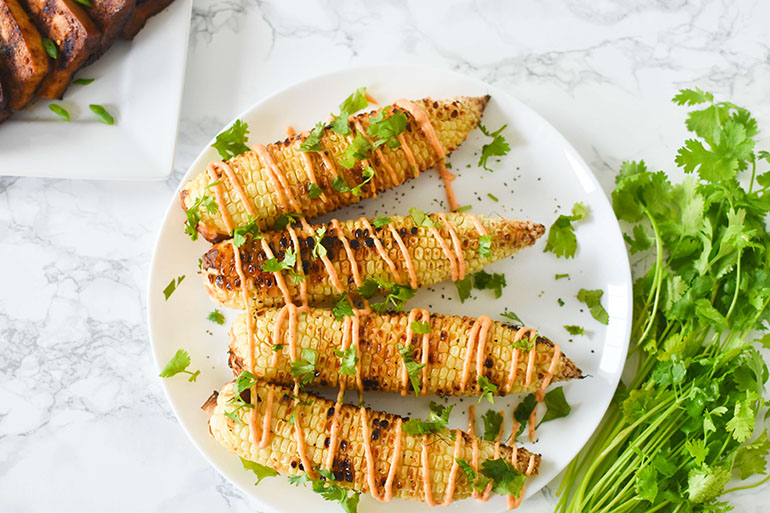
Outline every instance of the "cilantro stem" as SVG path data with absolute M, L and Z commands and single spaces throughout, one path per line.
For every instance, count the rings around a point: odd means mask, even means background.
M 647 209 L 644 210 L 652 226 L 656 242 L 656 272 L 651 291 L 655 290 L 655 297 L 652 311 L 649 315 L 646 327 L 637 343 L 639 346 L 646 337 L 654 323 L 657 312 L 659 301 L 662 278 L 663 270 L 662 260 L 663 256 L 662 245 L 662 241 L 660 233 L 654 219 Z M 645 311 L 649 305 L 650 298 L 649 295 L 645 305 Z
M 752 170 L 751 179 L 749 185 L 748 194 L 751 194 L 753 190 L 754 180 L 755 182 L 756 162 L 756 157 L 752 155 Z
M 725 494 L 737 491 L 744 490 L 752 489 L 760 486 L 764 484 L 770 480 L 770 473 L 758 482 L 753 484 L 744 486 L 736 487 L 726 490 L 721 493 Z

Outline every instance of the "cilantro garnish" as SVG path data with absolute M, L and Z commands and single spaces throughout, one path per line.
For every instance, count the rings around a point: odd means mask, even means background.
M 478 249 L 479 255 L 488 259 L 491 260 L 492 256 L 491 253 L 492 235 L 481 235 L 479 239 L 479 244 Z
M 332 186 L 337 192 L 344 193 L 351 193 L 355 196 L 359 196 L 361 194 L 361 190 L 363 186 L 371 181 L 374 175 L 374 170 L 369 166 L 365 166 L 362 172 L 363 181 L 359 184 L 351 188 L 348 186 L 343 178 L 339 176 L 334 178 L 332 182 Z
M 195 241 L 198 237 L 197 226 L 201 219 L 201 206 L 205 209 L 207 213 L 214 215 L 218 212 L 218 207 L 213 197 L 209 196 L 204 193 L 204 194 L 197 198 L 190 207 L 189 206 L 185 212 L 186 216 L 185 228 L 184 233 L 190 236 L 191 240 Z M 211 184 L 205 188 L 208 189 L 212 184 Z
M 430 410 L 428 417 L 425 421 L 417 419 L 410 419 L 402 425 L 405 432 L 411 435 L 421 435 L 435 433 L 441 430 L 447 425 L 450 414 L 454 405 L 447 405 L 443 406 L 435 402 L 431 401 L 429 406 Z
M 313 234 L 312 232 L 312 237 L 314 241 L 314 244 L 312 252 L 312 256 L 315 258 L 322 258 L 326 256 L 328 252 L 327 248 L 322 244 L 323 238 L 325 237 L 327 230 L 327 226 L 322 226 L 324 227 L 317 228 Z
M 207 319 L 210 321 L 220 325 L 223 325 L 225 321 L 224 315 L 217 309 L 214 310 L 208 314 Z
M 439 227 L 438 223 L 432 220 L 428 214 L 419 209 L 413 207 L 409 209 L 409 213 L 414 222 L 416 226 L 432 227 L 437 228 Z
M 378 217 L 372 221 L 372 225 L 375 227 L 380 227 L 385 226 L 392 222 L 391 218 L 387 217 Z
M 341 359 L 341 365 L 339 370 L 339 374 L 349 375 L 352 376 L 356 374 L 356 365 L 359 359 L 356 355 L 356 348 L 353 345 L 344 351 L 334 350 L 334 355 Z
M 569 334 L 574 335 L 584 335 L 585 331 L 583 327 L 578 325 L 563 325 L 564 328 Z
M 188 382 L 195 382 L 200 372 L 200 370 L 193 372 L 187 370 L 187 369 L 191 363 L 190 355 L 185 350 L 179 349 L 168 362 L 158 376 L 165 378 L 171 377 L 177 374 L 182 373 L 189 374 Z
M 491 274 L 482 270 L 474 274 L 467 274 L 462 280 L 458 280 L 454 282 L 458 292 L 461 302 L 463 302 L 470 297 L 470 294 L 473 287 L 479 290 L 490 290 L 494 292 L 495 298 L 501 297 L 502 293 L 502 288 L 506 286 L 506 280 L 504 275 L 500 273 Z
M 738 471 L 741 479 L 745 479 L 754 474 L 765 474 L 766 470 L 766 458 L 770 450 L 770 441 L 767 436 L 766 429 L 754 442 L 742 446 L 736 453 L 734 466 Z
M 358 161 L 365 160 L 373 149 L 372 144 L 360 133 L 356 133 L 356 135 L 339 158 L 340 164 L 346 169 L 352 169 Z
M 58 55 L 58 48 L 55 42 L 48 38 L 43 37 L 42 39 L 43 47 L 48 56 L 53 59 L 57 59 Z
M 431 330 L 430 322 L 426 321 L 413 321 L 410 325 L 413 334 L 418 335 L 429 334 Z
M 332 312 L 336 320 L 338 321 L 342 320 L 345 316 L 353 316 L 354 312 L 353 308 L 348 298 L 347 292 L 343 292 L 339 297 L 334 306 Z
M 357 289 L 359 294 L 365 299 L 371 299 L 377 292 L 382 292 L 386 295 L 383 301 L 371 304 L 372 309 L 379 313 L 383 313 L 391 307 L 397 312 L 403 310 L 405 303 L 415 295 L 416 291 L 410 287 L 402 286 L 381 278 L 368 279 Z
M 322 151 L 321 140 L 324 131 L 325 125 L 323 122 L 318 122 L 303 142 L 299 145 L 299 151 L 304 152 L 317 152 Z
M 247 224 L 243 226 L 234 229 L 232 234 L 234 247 L 240 247 L 245 243 L 247 234 L 251 236 L 252 240 L 263 239 L 261 232 L 256 224 L 256 220 L 249 215 Z
M 288 213 L 282 213 L 277 219 L 274 224 L 272 229 L 275 231 L 280 231 L 286 229 L 287 226 L 297 221 L 299 218 L 303 217 L 302 214 Z
M 240 458 L 242 464 L 244 469 L 248 471 L 252 471 L 256 475 L 257 479 L 255 486 L 259 484 L 264 478 L 277 476 L 280 475 L 279 472 L 274 469 L 258 463 L 247 460 L 243 458 Z
M 478 402 L 479 404 L 483 399 L 487 399 L 491 404 L 494 404 L 494 397 L 498 392 L 498 387 L 494 384 L 486 377 L 481 375 L 477 377 L 477 383 L 481 392 Z
M 404 346 L 398 343 L 397 346 L 398 350 L 402 357 L 409 378 L 416 397 L 419 397 L 421 387 L 420 382 L 420 374 L 425 365 L 421 363 L 419 364 L 414 361 L 414 358 L 412 346 Z
M 514 312 L 510 311 L 507 311 L 500 314 L 501 316 L 511 320 L 515 322 L 519 325 L 522 326 L 525 324 L 518 315 Z
M 454 283 L 458 292 L 458 295 L 462 303 L 470 297 L 473 286 L 473 278 L 472 274 L 467 274 L 463 279 L 457 280 Z
M 469 211 L 473 208 L 472 207 L 471 205 L 464 205 L 466 206 L 462 206 L 455 210 L 455 212 L 460 213 Z
M 240 417 L 240 412 L 243 408 L 254 409 L 254 405 L 248 402 L 243 399 L 242 394 L 244 391 L 256 385 L 257 381 L 256 377 L 251 373 L 247 371 L 242 371 L 237 377 L 234 384 L 234 392 L 232 398 L 227 401 L 226 406 L 233 408 L 223 413 L 226 417 L 240 425 L 245 424 Z
M 487 193 L 487 196 L 495 202 L 499 202 L 499 200 L 496 196 L 491 193 Z
M 164 288 L 163 292 L 166 302 L 179 285 L 185 278 L 185 274 L 171 280 L 168 285 Z
M 92 78 L 78 78 L 73 81 L 74 84 L 81 85 L 88 85 L 91 83 L 96 79 Z
M 537 404 L 534 394 L 529 393 L 517 406 L 514 411 L 514 418 L 519 424 L 519 429 L 516 436 L 523 432 L 531 414 Z
M 366 87 L 359 87 L 339 105 L 340 113 L 337 115 L 333 115 L 333 120 L 331 124 L 331 130 L 342 135 L 349 135 L 351 130 L 348 124 L 348 120 L 350 115 L 368 106 L 368 100 L 366 96 Z
M 505 156 L 510 150 L 510 146 L 501 134 L 501 133 L 508 125 L 504 125 L 494 132 L 490 133 L 483 125 L 479 124 L 479 127 L 483 134 L 493 139 L 491 142 L 482 146 L 480 157 L 478 165 L 491 173 L 493 170 L 487 167 L 487 162 L 490 157 L 495 156 Z
M 456 461 L 465 474 L 473 489 L 479 492 L 483 492 L 486 488 L 490 480 L 489 478 L 483 475 L 479 475 L 471 466 L 467 461 L 458 458 Z
M 306 473 L 296 476 L 289 476 L 289 482 L 297 486 L 310 482 L 314 492 L 319 494 L 326 500 L 339 502 L 342 508 L 345 513 L 357 513 L 357 508 L 360 497 L 360 492 L 348 490 L 336 484 L 334 476 L 331 471 L 324 469 L 316 469 L 321 477 L 312 481 Z
M 114 119 L 112 115 L 108 112 L 104 106 L 97 104 L 90 104 L 89 109 L 105 124 L 110 125 L 114 125 Z
M 301 358 L 295 361 L 291 362 L 291 376 L 299 382 L 300 386 L 306 386 L 310 384 L 315 377 L 317 355 L 315 351 L 309 348 L 303 348 L 301 351 Z
M 280 261 L 275 257 L 269 259 L 262 264 L 261 269 L 262 271 L 267 272 L 276 273 L 275 272 L 288 271 L 294 282 L 296 284 L 300 283 L 305 280 L 304 276 L 295 271 L 296 259 L 296 252 L 290 249 L 287 249 L 284 254 L 284 258 Z
M 600 301 L 604 291 L 600 289 L 591 290 L 583 289 L 581 288 L 577 295 L 577 299 L 585 304 L 589 307 L 592 317 L 601 323 L 607 325 L 609 321 L 609 317 L 608 314 L 602 305 Z
M 320 197 L 323 193 L 323 191 L 317 184 L 310 182 L 307 186 L 307 194 L 308 198 L 313 199 Z
M 564 417 L 570 413 L 571 408 L 567 402 L 564 394 L 563 387 L 559 386 L 546 393 L 544 400 L 546 411 L 543 418 L 538 425 L 548 421 Z
M 49 109 L 59 116 L 59 117 L 68 122 L 71 120 L 69 112 L 65 108 L 58 104 L 53 103 L 49 105 Z
M 572 222 L 582 220 L 588 213 L 587 207 L 578 202 L 572 207 L 572 216 L 560 215 L 550 228 L 544 252 L 550 251 L 558 257 L 573 258 L 577 249 L 577 240 Z
M 517 469 L 509 462 L 501 458 L 491 460 L 487 460 L 482 463 L 480 471 L 484 475 L 493 481 L 493 492 L 500 495 L 512 495 L 518 498 L 521 494 L 522 488 L 526 479 L 525 474 Z
M 226 160 L 251 150 L 247 144 L 249 130 L 247 124 L 240 120 L 236 120 L 230 127 L 216 136 L 215 142 L 211 146 L 216 149 L 222 159 Z
M 387 145 L 391 148 L 398 148 L 400 145 L 397 136 L 405 130 L 408 122 L 406 115 L 400 111 L 388 117 L 384 117 L 390 112 L 390 107 L 386 107 L 377 115 L 371 118 L 367 130 L 368 135 L 375 139 L 384 140 Z
M 497 437 L 499 435 L 503 420 L 502 414 L 499 413 L 493 410 L 488 410 L 482 417 L 484 425 L 484 430 L 483 439 L 489 441 L 494 441 Z
M 559 280 L 565 278 L 569 278 L 570 275 L 568 273 L 565 273 L 561 274 L 555 274 L 555 280 Z

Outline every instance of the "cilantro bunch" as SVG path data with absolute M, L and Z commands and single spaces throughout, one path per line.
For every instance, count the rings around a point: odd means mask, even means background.
M 632 227 L 625 237 L 632 253 L 651 251 L 655 262 L 634 284 L 634 319 L 630 360 L 636 363 L 636 375 L 627 386 L 620 386 L 603 425 L 592 443 L 570 464 L 559 490 L 562 497 L 556 509 L 561 512 L 621 512 L 640 511 L 713 512 L 731 509 L 720 497 L 730 492 L 725 486 L 732 477 L 743 479 L 766 472 L 766 456 L 770 447 L 765 431 L 751 443 L 757 417 L 765 403 L 763 393 L 769 370 L 752 340 L 752 334 L 768 330 L 770 322 L 770 236 L 766 222 L 770 208 L 770 172 L 758 173 L 770 163 L 770 153 L 754 150 L 759 127 L 748 111 L 729 102 L 717 102 L 709 92 L 685 89 L 673 99 L 679 105 L 702 106 L 688 114 L 686 126 L 694 135 L 679 151 L 675 161 L 690 176 L 673 185 L 663 171 L 651 172 L 642 161 L 623 163 L 612 197 L 615 214 Z M 758 341 L 770 346 L 770 336 L 766 335 Z

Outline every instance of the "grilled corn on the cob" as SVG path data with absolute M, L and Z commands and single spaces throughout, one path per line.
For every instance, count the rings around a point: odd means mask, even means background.
M 471 338 L 476 318 L 431 314 L 429 320 L 430 327 L 426 376 L 420 378 L 423 392 L 444 395 L 480 395 L 482 391 L 476 379 L 477 365 L 476 344 Z M 422 334 L 411 333 L 413 340 L 407 340 L 407 330 L 410 319 L 408 313 L 386 314 L 359 314 L 359 341 L 357 370 L 364 389 L 395 392 L 411 389 L 411 381 L 405 388 L 401 369 L 403 364 L 397 345 L 413 345 L 415 362 L 423 361 Z M 264 381 L 285 385 L 293 383 L 286 339 L 287 322 L 278 327 L 279 340 L 272 340 L 280 309 L 261 309 L 238 317 L 231 327 L 230 364 L 236 374 L 248 370 Z M 498 394 L 532 392 L 540 388 L 552 362 L 555 346 L 550 340 L 538 336 L 535 341 L 535 355 L 530 383 L 525 386 L 528 364 L 528 353 L 523 348 L 516 359 L 518 368 L 511 387 L 507 386 L 514 357 L 516 335 L 520 328 L 501 322 L 491 322 L 482 353 L 483 375 L 497 388 Z M 334 351 L 342 349 L 346 320 L 336 320 L 331 310 L 310 308 L 298 317 L 296 330 L 297 352 L 304 348 L 312 349 L 317 355 L 313 384 L 337 387 L 341 378 L 346 381 L 346 388 L 356 388 L 356 377 L 339 373 L 341 361 Z M 560 353 L 550 382 L 564 381 L 582 377 L 582 371 L 569 359 Z M 249 340 L 246 323 L 248 314 L 253 315 L 255 368 L 249 368 Z M 272 366 L 274 355 L 273 343 L 282 343 L 276 366 Z M 463 375 L 467 360 L 471 364 L 466 373 L 467 386 L 462 387 Z M 529 332 L 522 340 L 529 341 Z
M 208 241 L 215 242 L 227 238 L 229 234 L 223 215 L 223 209 L 229 215 L 235 228 L 247 225 L 249 221 L 249 209 L 253 208 L 258 227 L 262 230 L 270 229 L 283 212 L 299 213 L 311 218 L 328 213 L 394 187 L 436 165 L 440 159 L 412 115 L 396 106 L 391 106 L 392 112 L 405 112 L 408 122 L 406 129 L 401 133 L 403 145 L 395 148 L 384 145 L 379 147 L 374 158 L 369 158 L 367 162 L 375 172 L 371 182 L 362 188 L 360 195 L 338 192 L 331 184 L 339 175 L 350 188 L 362 183 L 364 164 L 359 162 L 349 171 L 340 164 L 341 156 L 350 144 L 350 139 L 333 131 L 327 126 L 321 138 L 322 152 L 299 152 L 299 146 L 307 137 L 300 134 L 266 146 L 266 152 L 275 162 L 277 170 L 268 169 L 263 159 L 254 151 L 249 151 L 226 161 L 234 176 L 222 171 L 221 166 L 212 169 L 214 176 L 205 171 L 189 182 L 181 192 L 182 207 L 186 210 L 204 195 L 210 195 L 206 185 L 221 179 L 222 203 L 214 214 L 202 209 L 197 229 Z M 445 153 L 449 153 L 458 147 L 478 124 L 488 101 L 488 97 L 457 97 L 435 101 L 428 98 L 415 102 L 426 114 Z M 357 115 L 350 124 L 355 133 L 355 121 L 365 129 L 375 112 Z M 323 198 L 311 197 L 309 192 L 313 180 L 324 193 Z M 315 180 L 310 179 L 307 166 L 311 167 Z
M 219 443 L 242 458 L 267 466 L 287 475 L 299 475 L 306 471 L 298 455 L 294 422 L 299 423 L 304 433 L 305 453 L 313 467 L 324 468 L 329 450 L 331 420 L 335 404 L 331 401 L 302 392 L 298 394 L 298 407 L 290 389 L 270 384 L 258 384 L 256 398 L 247 398 L 256 408 L 243 408 L 233 413 L 233 407 L 227 403 L 233 399 L 234 389 L 232 383 L 225 386 L 217 398 L 209 420 L 209 432 Z M 339 412 L 339 440 L 331 468 L 338 486 L 381 496 L 390 470 L 398 443 L 396 439 L 403 419 L 388 413 L 366 410 L 366 431 L 363 425 L 360 409 L 343 403 Z M 428 480 L 431 493 L 437 502 L 444 501 L 456 455 L 455 451 L 456 435 L 461 435 L 458 458 L 473 462 L 473 437 L 458 430 L 451 432 L 444 428 L 430 435 L 411 435 L 402 429 L 400 437 L 401 448 L 392 484 L 392 497 L 423 501 L 425 496 L 423 464 L 423 443 L 427 445 L 427 465 L 430 472 Z M 266 413 L 270 391 L 275 395 L 271 405 L 270 438 L 265 447 L 260 450 L 252 438 L 249 426 L 249 415 L 256 415 L 261 422 Z M 515 467 L 522 473 L 529 469 L 528 475 L 536 475 L 541 457 L 519 447 L 516 451 Z M 472 491 L 464 471 L 455 473 L 453 499 L 469 498 Z M 476 439 L 478 446 L 478 462 L 495 458 L 494 443 Z M 369 483 L 366 450 L 367 440 L 370 445 L 376 490 L 372 490 Z M 498 457 L 510 462 L 514 448 L 501 444 Z M 236 416 L 240 422 L 227 417 L 226 413 Z
M 355 294 L 360 283 L 370 279 L 387 280 L 415 288 L 429 286 L 450 278 L 455 279 L 456 268 L 463 264 L 466 273 L 477 271 L 487 264 L 512 255 L 522 248 L 532 245 L 544 232 L 544 226 L 535 223 L 458 213 L 431 214 L 419 227 L 412 216 L 391 216 L 389 225 L 373 228 L 375 237 L 370 231 L 371 224 L 364 219 L 339 223 L 341 234 L 334 223 L 310 229 L 294 228 L 299 248 L 295 247 L 291 234 L 286 231 L 265 232 L 262 239 L 248 239 L 236 252 L 230 240 L 214 245 L 202 258 L 201 268 L 209 295 L 220 304 L 235 308 L 246 308 L 241 292 L 242 281 L 236 265 L 236 257 L 240 259 L 242 272 L 249 297 L 254 300 L 256 307 L 279 306 L 286 303 L 286 294 L 295 303 L 300 304 L 302 287 L 306 287 L 307 301 L 312 306 L 328 305 L 343 292 Z M 286 257 L 287 250 L 295 252 L 296 262 L 292 271 L 276 273 L 263 271 L 262 267 L 269 258 L 264 248 L 266 244 L 279 262 Z M 483 257 L 479 249 L 480 237 L 476 219 L 491 238 L 488 251 Z M 325 258 L 314 253 L 317 238 L 326 250 Z M 458 245 L 462 255 L 462 262 L 451 256 Z M 413 264 L 415 281 L 410 281 L 408 262 Z M 426 222 L 435 223 L 438 228 L 427 228 Z M 319 230 L 325 230 L 323 237 L 317 236 Z M 351 262 L 356 265 L 357 280 Z M 331 274 L 336 275 L 338 288 Z

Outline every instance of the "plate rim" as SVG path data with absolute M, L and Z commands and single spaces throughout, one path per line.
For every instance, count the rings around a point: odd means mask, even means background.
M 172 194 L 172 198 L 157 229 L 150 265 L 146 295 L 148 332 L 151 349 L 157 372 L 166 364 L 160 358 L 158 345 L 153 336 L 153 305 L 159 302 L 150 285 L 156 280 L 156 262 L 164 225 L 173 209 L 178 208 L 177 199 L 182 188 L 189 179 L 190 174 L 204 156 L 212 151 L 211 144 L 216 140 L 216 135 L 264 104 L 271 102 L 277 96 L 315 81 L 336 76 L 369 71 L 398 70 L 411 70 L 430 73 L 438 73 L 476 82 L 488 90 L 490 95 L 503 95 L 543 123 L 578 160 L 587 171 L 590 182 L 600 193 L 602 199 L 612 212 L 611 203 L 593 171 L 583 157 L 571 143 L 557 128 L 530 106 L 508 91 L 477 78 L 449 69 L 432 66 L 419 66 L 408 64 L 385 64 L 381 65 L 350 66 L 323 73 L 319 73 L 276 89 L 239 112 L 214 135 L 191 162 Z M 623 258 L 621 264 L 624 283 L 628 284 L 625 295 L 626 307 L 625 316 L 627 320 L 623 332 L 623 341 L 618 360 L 622 363 L 610 382 L 616 390 L 625 369 L 629 348 L 633 317 L 633 281 L 629 256 L 625 244 L 621 242 Z M 229 483 L 268 511 L 282 512 L 283 511 L 267 503 L 251 490 L 247 490 L 230 478 L 227 472 L 211 459 L 181 420 L 164 379 L 157 376 L 165 397 L 175 417 L 188 439 L 209 465 L 213 467 Z M 608 394 L 601 407 L 602 413 L 595 425 L 572 455 L 571 460 L 583 449 L 594 436 L 603 421 L 612 400 L 612 394 Z M 564 472 L 563 467 L 550 481 L 543 483 L 533 491 L 529 487 L 525 492 L 525 497 L 531 497 L 558 478 Z M 623 241 L 619 220 L 613 216 L 610 223 L 615 234 L 613 241 Z

